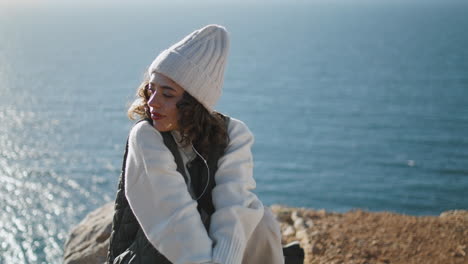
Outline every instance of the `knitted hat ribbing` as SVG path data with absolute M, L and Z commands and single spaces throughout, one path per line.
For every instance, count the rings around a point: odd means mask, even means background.
M 193 32 L 169 48 L 160 53 L 152 63 L 148 70 L 150 75 L 155 72 L 163 74 L 170 78 L 182 87 L 202 104 L 211 112 L 214 106 L 220 97 L 224 78 L 224 73 L 226 65 L 229 48 L 229 39 L 227 31 L 224 27 L 217 25 L 209 25 Z

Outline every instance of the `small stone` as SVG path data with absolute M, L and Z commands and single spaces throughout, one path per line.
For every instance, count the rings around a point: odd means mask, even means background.
M 297 210 L 294 210 L 291 214 L 291 220 L 294 221 L 300 217 L 300 215 Z
M 302 218 L 298 217 L 294 222 L 294 228 L 297 230 L 304 229 L 305 227 L 304 220 Z
M 322 253 L 323 251 L 323 246 L 319 243 L 315 243 L 312 247 L 312 254 L 313 254 L 317 255 Z
M 283 236 L 291 236 L 295 234 L 296 232 L 294 228 L 295 227 L 289 226 L 283 231 Z
M 310 219 L 306 221 L 306 225 L 309 229 L 310 228 L 314 226 L 314 222 Z
M 309 235 L 312 237 L 314 237 L 320 235 L 320 231 L 314 231 Z
M 307 231 L 304 229 L 300 230 L 299 229 L 296 233 L 296 237 L 301 240 L 305 238 L 307 238 Z
M 466 246 L 463 246 L 459 245 L 456 250 L 454 254 L 455 257 L 464 257 L 466 256 L 466 252 L 464 251 L 465 247 Z

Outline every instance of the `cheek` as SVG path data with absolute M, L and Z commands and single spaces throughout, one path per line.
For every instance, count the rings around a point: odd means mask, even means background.
M 171 103 L 170 110 L 170 115 L 172 120 L 177 121 L 178 117 L 178 109 L 176 103 L 172 104 Z

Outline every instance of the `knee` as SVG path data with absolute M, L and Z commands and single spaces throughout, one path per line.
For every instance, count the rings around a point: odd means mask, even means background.
M 265 233 L 270 233 L 275 236 L 281 237 L 280 227 L 278 222 L 276 219 L 275 215 L 274 215 L 269 207 L 265 207 L 264 211 L 264 215 L 259 223 L 257 228 L 263 230 L 260 232 Z

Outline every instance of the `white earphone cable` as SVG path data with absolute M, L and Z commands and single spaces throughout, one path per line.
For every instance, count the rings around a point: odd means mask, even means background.
M 195 199 L 195 200 L 199 200 L 203 195 L 206 191 L 209 185 L 210 179 L 210 172 L 209 167 L 206 160 L 203 157 L 195 148 L 192 143 L 191 146 L 195 153 L 202 159 L 204 163 L 207 168 L 207 176 L 208 176 L 206 185 L 203 191 L 200 195 L 200 196 Z

